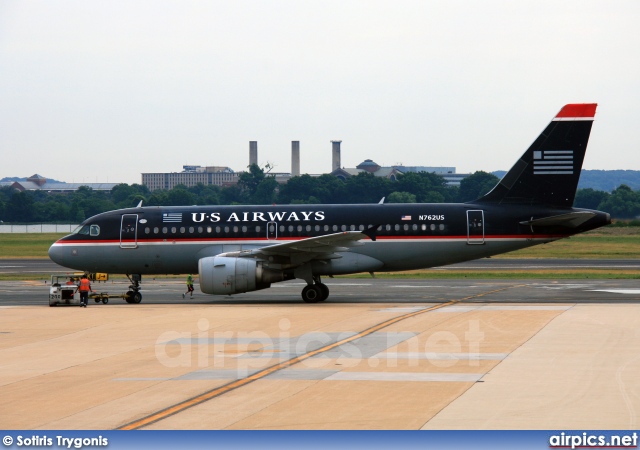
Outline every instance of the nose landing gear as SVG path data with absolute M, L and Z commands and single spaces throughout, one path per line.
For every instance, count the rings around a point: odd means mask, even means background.
M 125 274 L 131 283 L 129 290 L 126 295 L 125 300 L 128 303 L 134 303 L 136 304 L 141 302 L 142 298 L 140 291 L 141 274 L 131 274 L 133 275 Z

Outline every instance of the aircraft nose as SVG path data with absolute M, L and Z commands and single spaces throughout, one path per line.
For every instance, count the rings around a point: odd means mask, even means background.
M 48 251 L 49 258 L 54 262 L 57 264 L 64 266 L 63 259 L 64 259 L 62 253 L 62 248 L 60 245 L 56 245 L 57 241 L 53 244 L 52 244 Z

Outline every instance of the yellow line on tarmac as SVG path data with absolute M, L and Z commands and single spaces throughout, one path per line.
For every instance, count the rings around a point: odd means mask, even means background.
M 404 314 L 380 323 L 342 340 L 271 366 L 245 378 L 234 381 L 223 386 L 218 387 L 132 422 L 117 428 L 121 430 L 133 430 L 142 428 L 192 407 L 263 378 L 273 373 L 335 348 L 344 344 L 366 336 L 405 319 L 474 298 L 477 298 L 512 288 L 521 287 L 525 285 L 516 285 L 490 291 L 451 301 L 425 309 Z

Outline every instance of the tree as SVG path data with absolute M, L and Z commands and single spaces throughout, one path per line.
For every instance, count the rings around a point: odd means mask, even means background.
M 251 164 L 248 172 L 243 172 L 238 178 L 238 185 L 241 190 L 243 202 L 253 204 L 270 204 L 274 202 L 276 193 L 275 192 L 278 185 L 273 176 L 265 174 L 264 170 L 255 164 Z M 270 169 L 269 164 L 264 167 Z
M 598 209 L 599 205 L 607 199 L 611 195 L 607 192 L 601 191 L 590 188 L 584 189 L 578 189 L 575 197 L 573 206 L 577 208 Z
M 169 205 L 182 206 L 187 206 L 195 204 L 195 195 L 188 191 L 187 187 L 183 185 L 179 185 L 170 190 L 167 194 L 167 198 Z
M 410 172 L 402 175 L 398 178 L 397 185 L 392 188 L 399 192 L 407 192 L 416 195 L 416 202 L 423 203 L 451 201 L 453 198 L 452 194 L 443 177 L 435 173 L 423 172 Z
M 602 202 L 597 208 L 611 214 L 612 217 L 619 218 L 634 218 L 640 215 L 640 195 L 629 187 L 623 184 L 613 191 L 611 195 Z
M 189 189 L 192 193 L 197 194 L 196 204 L 201 205 L 216 205 L 220 204 L 220 190 L 221 190 L 218 186 L 197 184 L 197 186 Z
M 393 192 L 387 197 L 386 202 L 389 203 L 416 203 L 416 195 L 406 192 Z
M 7 206 L 9 220 L 15 222 L 30 222 L 33 218 L 33 207 L 34 203 L 33 196 L 30 192 L 17 192 L 12 195 Z
M 169 206 L 169 202 L 168 191 L 164 190 L 156 190 L 148 197 L 147 204 L 150 206 Z
M 278 203 L 284 204 L 299 203 L 307 203 L 311 197 L 317 198 L 321 196 L 321 183 L 317 177 L 312 177 L 307 174 L 300 176 L 296 176 L 289 179 L 288 182 L 280 187 L 277 199 L 278 199 Z
M 382 177 L 377 177 L 368 172 L 362 172 L 357 175 L 349 177 L 345 182 L 346 186 L 345 197 L 341 203 L 347 203 L 351 204 L 360 203 L 378 203 L 383 197 L 387 197 L 391 191 L 390 181 Z
M 460 202 L 465 202 L 472 201 L 481 197 L 490 191 L 500 180 L 494 175 L 483 171 L 476 171 L 475 173 L 461 180 L 457 200 Z

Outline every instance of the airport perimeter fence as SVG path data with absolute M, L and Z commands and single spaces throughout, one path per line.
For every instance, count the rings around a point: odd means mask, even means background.
M 78 225 L 76 224 L 58 224 L 43 223 L 39 224 L 0 224 L 0 233 L 69 233 L 76 229 Z

